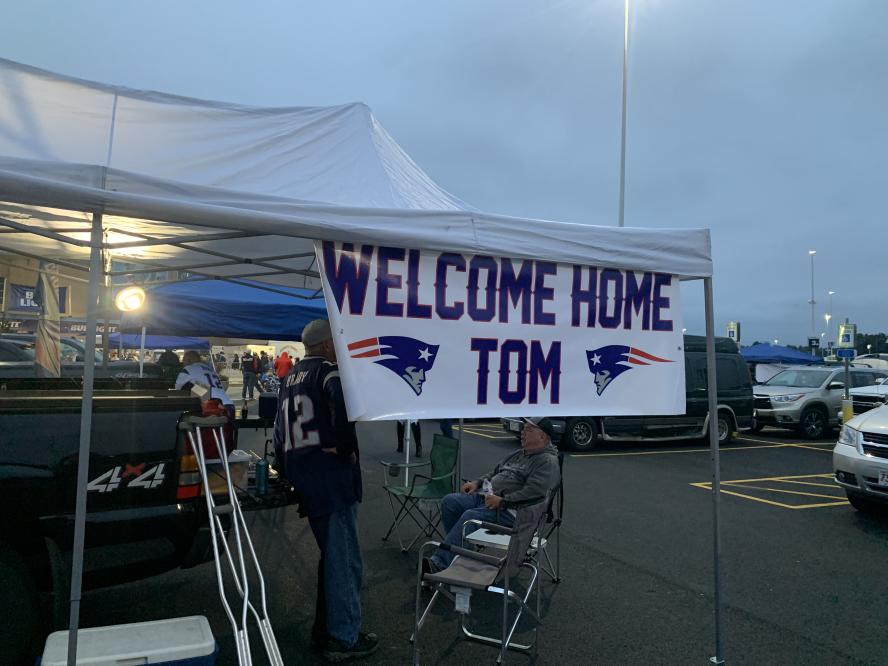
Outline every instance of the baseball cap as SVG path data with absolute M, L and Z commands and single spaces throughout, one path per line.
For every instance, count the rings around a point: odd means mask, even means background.
M 330 324 L 327 319 L 317 319 L 308 323 L 304 328 L 302 332 L 301 339 L 302 343 L 307 347 L 311 347 L 321 343 L 332 338 L 332 334 Z
M 551 440 L 554 436 L 554 426 L 550 419 L 543 417 L 523 417 L 522 420 L 524 423 L 528 423 L 537 427 L 544 431 L 548 435 Z

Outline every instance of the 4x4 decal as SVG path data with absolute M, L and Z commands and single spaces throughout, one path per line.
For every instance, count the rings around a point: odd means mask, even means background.
M 145 471 L 146 463 L 134 465 L 127 464 L 122 466 L 117 466 L 105 472 L 87 484 L 87 491 L 109 492 L 123 488 L 140 488 L 151 489 L 160 486 L 165 479 L 163 471 L 165 463 L 158 464 Z

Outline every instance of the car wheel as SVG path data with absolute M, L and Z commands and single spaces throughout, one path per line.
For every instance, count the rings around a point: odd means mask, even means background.
M 3 662 L 13 664 L 34 663 L 36 637 L 40 624 L 40 607 L 36 587 L 30 572 L 21 556 L 9 547 L 0 544 L 0 607 L 4 612 L 4 618 L 0 625 L 0 643 L 3 647 Z
M 856 493 L 846 491 L 846 495 L 849 502 L 856 511 L 863 513 L 874 513 L 879 507 L 873 501 Z
M 815 440 L 823 437 L 827 429 L 827 422 L 826 417 L 822 410 L 818 408 L 810 408 L 805 410 L 802 414 L 800 422 L 800 433 L 808 439 Z
M 718 438 L 719 444 L 727 444 L 732 440 L 734 427 L 733 420 L 729 414 L 725 412 L 718 412 L 717 426 Z
M 567 448 L 572 451 L 587 451 L 593 449 L 597 442 L 597 426 L 594 419 L 586 417 L 577 417 L 569 420 L 566 425 L 563 440 Z

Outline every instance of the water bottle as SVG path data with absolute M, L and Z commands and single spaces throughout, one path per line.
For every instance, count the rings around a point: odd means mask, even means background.
M 256 495 L 260 496 L 268 493 L 268 461 L 264 458 L 262 458 L 256 462 L 255 471 L 255 481 Z

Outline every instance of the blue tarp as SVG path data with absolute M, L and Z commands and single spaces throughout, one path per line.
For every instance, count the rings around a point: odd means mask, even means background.
M 150 350 L 165 349 L 184 349 L 209 350 L 211 344 L 207 340 L 191 337 L 180 337 L 160 335 L 145 335 L 145 348 Z M 122 347 L 126 349 L 139 349 L 141 345 L 141 334 L 127 334 L 111 333 L 109 337 L 109 348 L 114 349 L 120 348 L 122 339 Z
M 824 363 L 821 358 L 783 346 L 764 343 L 741 348 L 741 354 L 746 362 L 774 363 L 804 364 L 815 363 Z
M 275 288 L 292 296 L 224 281 L 213 280 L 199 281 L 195 280 L 162 285 L 148 290 L 143 312 L 124 313 L 122 327 L 128 331 L 139 330 L 144 323 L 149 334 L 225 337 L 255 339 L 299 340 L 304 326 L 313 319 L 327 317 L 324 298 L 310 298 L 315 291 L 282 287 Z

